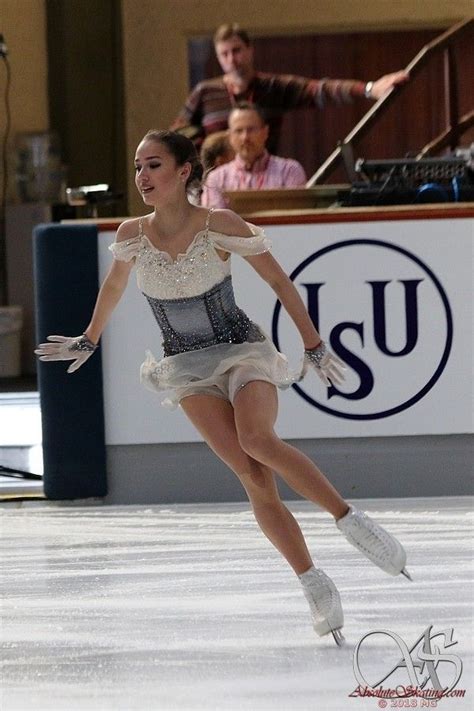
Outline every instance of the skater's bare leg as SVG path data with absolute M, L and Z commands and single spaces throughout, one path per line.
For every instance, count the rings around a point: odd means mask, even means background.
M 300 494 L 320 505 L 334 515 L 338 526 L 349 542 L 381 569 L 392 575 L 403 574 L 410 577 L 405 568 L 406 558 L 405 550 L 398 540 L 382 527 L 363 513 L 352 508 L 350 514 L 348 505 L 310 459 L 294 448 L 279 439 L 273 429 L 277 414 L 277 396 L 275 387 L 271 384 L 260 381 L 251 381 L 238 392 L 234 399 L 234 413 L 239 441 L 242 447 L 251 457 L 281 474 L 289 485 Z
M 289 486 L 299 494 L 322 507 L 338 519 L 348 512 L 348 505 L 311 459 L 294 447 L 280 439 L 273 430 L 278 411 L 278 399 L 275 386 L 265 381 L 251 381 L 236 394 L 234 401 L 234 414 L 238 437 L 242 449 L 250 456 L 281 475 Z
M 256 461 L 243 450 L 239 443 L 234 418 L 234 410 L 228 401 L 207 395 L 192 395 L 181 400 L 181 407 L 214 452 L 230 467 L 239 478 L 247 493 L 257 522 L 265 535 L 286 559 L 297 575 L 304 573 L 313 565 L 312 560 L 299 525 L 291 513 L 282 503 L 270 468 Z

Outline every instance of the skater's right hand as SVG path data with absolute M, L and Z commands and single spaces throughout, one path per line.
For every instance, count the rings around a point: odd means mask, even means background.
M 41 361 L 64 361 L 73 360 L 73 362 L 66 371 L 71 374 L 83 365 L 98 347 L 98 345 L 93 343 L 84 333 L 80 336 L 76 337 L 69 337 L 54 335 L 47 337 L 48 342 L 39 344 L 38 348 L 34 351 Z

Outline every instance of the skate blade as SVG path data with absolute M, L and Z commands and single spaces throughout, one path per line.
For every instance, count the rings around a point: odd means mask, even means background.
M 332 634 L 334 640 L 338 646 L 343 646 L 345 639 L 341 631 L 342 629 L 342 625 L 338 628 L 331 628 L 327 620 L 323 622 L 319 623 L 319 625 L 314 625 L 314 629 L 317 635 L 321 637 Z
M 401 571 L 402 574 L 409 580 L 413 582 L 413 580 L 411 576 L 405 567 Z

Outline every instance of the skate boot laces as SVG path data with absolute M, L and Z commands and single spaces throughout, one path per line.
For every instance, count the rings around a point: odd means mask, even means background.
M 389 560 L 396 552 L 396 546 L 394 541 L 390 534 L 376 524 L 367 516 L 362 512 L 354 512 L 352 523 L 352 529 L 349 529 L 349 533 L 365 551 L 378 559 L 382 562 Z
M 313 569 L 306 574 L 302 580 L 303 590 L 311 610 L 314 628 L 317 634 L 321 636 L 332 633 L 337 644 L 342 644 L 344 640 L 340 631 L 344 623 L 343 613 L 339 594 L 335 585 L 331 579 L 320 569 Z
M 364 513 L 351 507 L 348 513 L 337 522 L 337 526 L 345 536 L 347 540 L 368 558 L 386 572 L 392 575 L 398 575 L 405 566 L 406 558 L 405 552 L 398 540 Z

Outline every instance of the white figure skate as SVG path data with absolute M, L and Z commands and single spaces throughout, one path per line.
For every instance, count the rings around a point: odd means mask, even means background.
M 344 622 L 343 612 L 338 591 L 334 583 L 322 570 L 312 567 L 299 577 L 303 588 L 304 594 L 308 601 L 311 610 L 314 630 L 319 636 L 323 636 L 332 633 L 334 640 L 338 646 L 343 646 L 345 639 L 341 632 Z
M 405 567 L 406 561 L 406 553 L 399 541 L 363 512 L 350 506 L 348 513 L 336 522 L 337 527 L 344 535 L 348 541 L 377 566 L 390 575 L 395 576 L 401 573 L 410 580 L 412 579 Z

